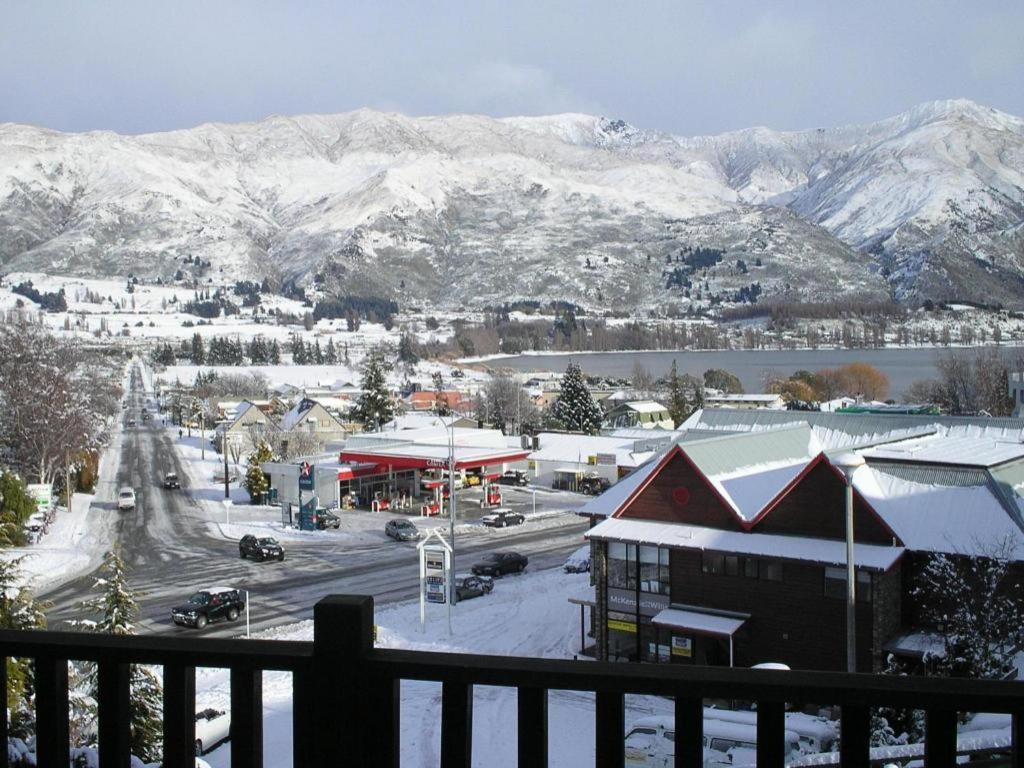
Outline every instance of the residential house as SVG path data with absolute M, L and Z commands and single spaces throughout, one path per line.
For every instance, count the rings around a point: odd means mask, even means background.
M 666 407 L 657 402 L 649 400 L 638 400 L 621 402 L 613 407 L 606 413 L 604 422 L 606 426 L 614 429 L 627 428 L 658 429 L 674 430 L 675 424 Z
M 312 436 L 316 445 L 323 446 L 330 442 L 344 439 L 348 435 L 341 421 L 316 400 L 304 397 L 282 416 L 280 422 L 280 430 L 291 435 L 303 434 Z
M 247 455 L 255 449 L 253 438 L 264 430 L 277 431 L 277 427 L 268 415 L 255 402 L 245 400 L 239 403 L 229 410 L 230 418 L 217 425 L 213 438 L 217 450 L 221 452 L 225 435 L 229 444 L 239 447 L 240 455 Z

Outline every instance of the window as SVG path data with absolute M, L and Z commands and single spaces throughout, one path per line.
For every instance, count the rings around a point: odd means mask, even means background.
M 827 598 L 846 599 L 847 572 L 845 568 L 833 567 L 826 567 L 824 577 L 824 593 Z M 856 571 L 856 597 L 858 602 L 871 602 L 872 596 L 872 579 L 870 573 L 863 571 Z
M 758 574 L 759 570 L 758 565 L 758 558 L 742 558 L 743 566 L 743 575 L 748 578 L 758 578 Z
M 637 549 L 636 545 L 616 542 L 610 542 L 608 546 L 608 568 L 607 587 L 635 590 L 637 586 L 636 581 L 636 569 Z
M 759 574 L 761 579 L 772 581 L 782 581 L 783 577 L 781 562 L 773 560 L 761 560 L 759 567 Z
M 727 555 L 725 558 L 725 574 L 729 576 L 738 576 L 740 572 L 740 557 L 733 555 Z
M 723 574 L 725 569 L 724 562 L 724 556 L 720 554 L 707 553 L 705 552 L 702 557 L 702 570 L 704 574 L 717 575 Z
M 669 572 L 669 550 L 651 546 L 639 546 L 640 577 L 640 591 L 658 594 L 669 594 L 670 577 Z

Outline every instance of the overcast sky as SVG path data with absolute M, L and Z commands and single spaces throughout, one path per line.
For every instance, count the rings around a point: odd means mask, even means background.
M 132 133 L 187 127 L 210 121 L 248 121 L 274 114 L 333 113 L 367 106 L 415 115 L 469 112 L 499 116 L 577 111 L 622 118 L 642 127 L 690 136 L 758 125 L 794 129 L 876 120 L 928 100 L 963 97 L 1024 116 L 1024 2 L 857 1 L 757 2 L 523 2 L 411 2 L 178 0 L 117 2 L 61 0 L 4 0 L 0 21 L 0 119 L 68 130 L 108 129 Z

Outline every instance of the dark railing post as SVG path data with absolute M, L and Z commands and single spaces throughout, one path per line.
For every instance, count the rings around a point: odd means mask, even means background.
M 956 711 L 941 709 L 927 709 L 926 713 L 925 732 L 925 768 L 953 768 L 956 763 L 957 734 L 956 727 Z
M 518 764 L 519 768 L 548 768 L 548 691 L 542 688 L 520 686 L 517 691 L 517 732 Z
M 195 668 L 178 663 L 168 663 L 163 666 L 163 732 L 164 768 L 195 768 Z
M 1024 768 L 1024 710 L 1017 710 L 1012 713 L 1011 730 L 1013 750 L 1012 765 L 1016 768 Z
M 849 705 L 841 707 L 840 732 L 840 762 L 842 766 L 854 768 L 868 768 L 870 761 L 870 709 L 866 706 L 856 706 Z
M 785 761 L 785 728 L 784 705 L 780 702 L 758 701 L 756 730 L 757 734 L 757 765 L 761 768 L 783 768 Z
M 675 703 L 675 755 L 674 762 L 675 768 L 702 768 L 704 763 L 703 750 L 703 699 L 676 694 Z
M 441 768 L 470 768 L 472 759 L 473 686 L 463 682 L 445 680 L 442 685 L 441 740 Z
M 624 707 L 624 698 L 621 692 L 598 690 L 596 694 L 595 714 L 596 720 L 596 768 L 624 768 L 624 738 L 625 734 Z
M 315 765 L 331 766 L 346 765 L 369 765 L 381 762 L 381 756 L 371 738 L 371 714 L 367 709 L 363 695 L 366 691 L 366 661 L 373 644 L 373 597 L 334 595 L 321 599 L 314 607 L 314 641 L 312 666 L 318 711 L 317 724 L 330 723 L 332 728 L 319 727 L 315 728 Z
M 100 662 L 98 669 L 98 726 L 99 760 L 100 768 L 130 768 L 130 665 L 125 663 L 109 662 Z
M 38 768 L 68 768 L 70 741 L 69 726 L 68 663 L 66 659 L 44 656 L 35 658 L 36 711 L 37 763 Z
M 230 676 L 231 720 L 230 725 L 231 747 L 231 768 L 261 768 L 263 764 L 263 722 L 262 669 L 246 666 L 230 668 Z
M 308 666 L 294 671 L 292 678 L 292 699 L 293 763 L 294 767 L 315 765 L 314 754 L 314 741 L 317 722 L 316 689 L 312 671 Z
M 8 751 L 6 747 L 8 743 L 9 733 L 8 709 L 6 705 L 8 688 L 7 658 L 0 656 L 0 689 L 3 693 L 4 699 L 4 706 L 0 706 L 0 768 L 8 768 L 9 764 L 8 757 Z

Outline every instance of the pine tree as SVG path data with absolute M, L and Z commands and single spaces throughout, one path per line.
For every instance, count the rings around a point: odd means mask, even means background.
M 332 339 L 329 339 L 324 354 L 324 362 L 329 365 L 336 365 L 338 362 L 338 356 L 337 349 Z
M 135 621 L 139 615 L 135 594 L 128 584 L 126 564 L 115 550 L 105 555 L 95 587 L 103 590 L 102 596 L 83 602 L 83 610 L 100 616 L 98 621 L 78 620 L 73 624 L 83 630 L 122 636 L 135 634 Z M 162 716 L 162 687 L 159 680 L 149 667 L 131 664 L 130 681 L 130 737 L 131 753 L 148 763 L 161 759 L 163 731 Z M 95 666 L 86 673 L 87 685 L 91 690 L 93 700 L 98 697 L 98 679 Z
M 669 375 L 668 388 L 669 392 L 668 399 L 668 411 L 676 428 L 689 416 L 691 410 L 681 383 L 675 360 L 673 360 Z
M 312 356 L 316 364 L 320 365 L 324 364 L 324 357 L 322 348 L 321 348 L 319 340 L 317 339 L 314 346 Z
M 599 431 L 602 420 L 602 413 L 585 384 L 580 366 L 570 362 L 561 383 L 561 391 L 553 407 L 553 416 L 565 429 L 594 435 Z
M 205 351 L 202 338 L 198 332 L 195 332 L 192 338 L 191 351 L 191 361 L 193 365 L 202 365 L 205 361 Z
M 270 343 L 268 354 L 268 362 L 273 365 L 280 365 L 280 348 L 276 339 L 273 339 Z
M 361 423 L 367 431 L 378 430 L 394 416 L 394 408 L 387 385 L 385 369 L 387 362 L 381 349 L 377 348 L 368 353 L 363 367 L 362 382 L 363 391 L 355 405 L 352 412 L 353 419 Z
M 272 451 L 265 441 L 260 441 L 255 451 L 248 457 L 246 474 L 244 480 L 245 487 L 250 497 L 251 503 L 256 504 L 262 503 L 269 488 L 267 477 L 262 468 L 262 464 L 273 459 Z
M 14 586 L 25 582 L 22 570 L 23 556 L 9 560 L 0 559 L 0 629 L 41 629 L 46 627 L 45 610 L 49 604 L 37 602 L 28 589 Z M 24 658 L 8 658 L 6 662 L 7 670 L 6 704 L 11 714 L 10 735 L 25 739 L 34 734 L 34 707 L 28 682 L 31 672 L 31 661 Z

